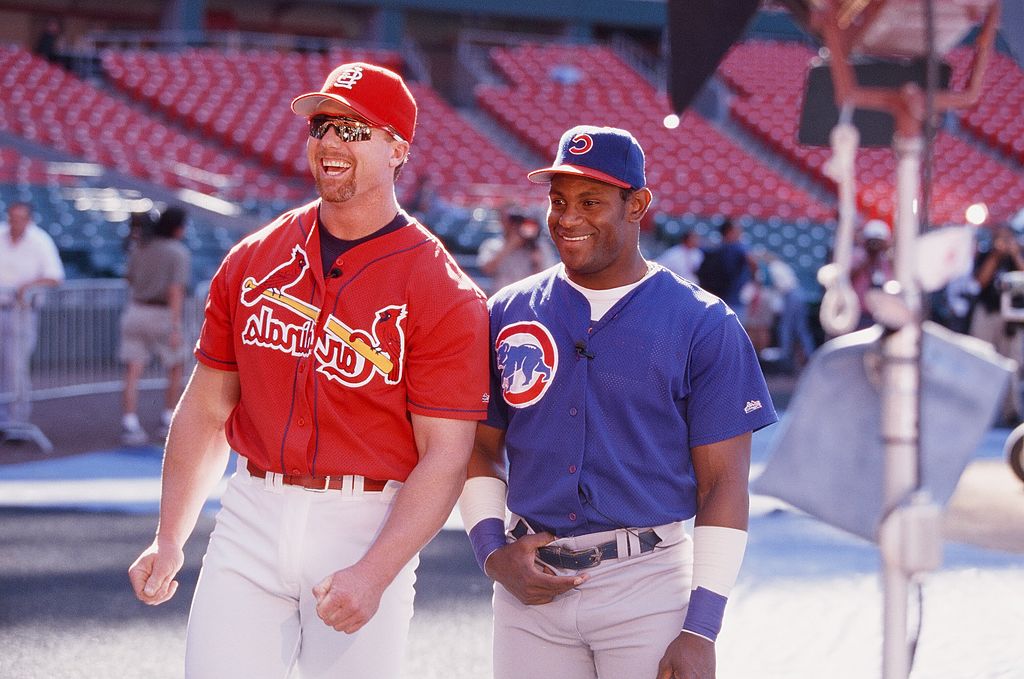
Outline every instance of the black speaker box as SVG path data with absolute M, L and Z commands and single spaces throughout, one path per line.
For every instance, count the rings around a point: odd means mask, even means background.
M 799 144 L 814 146 L 830 146 L 830 132 L 839 120 L 839 112 L 835 102 L 832 74 L 828 64 L 814 65 L 808 72 L 798 135 Z M 927 77 L 927 63 L 924 58 L 906 62 L 868 61 L 853 64 L 857 83 L 862 86 L 896 89 L 909 82 L 915 82 L 925 89 Z M 891 147 L 894 130 L 894 120 L 890 113 L 875 110 L 855 109 L 852 120 L 860 135 L 860 147 Z M 938 88 L 948 89 L 952 69 L 946 62 L 939 62 Z

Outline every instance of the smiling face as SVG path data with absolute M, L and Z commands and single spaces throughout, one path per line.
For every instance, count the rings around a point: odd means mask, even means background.
M 379 128 L 373 128 L 370 140 L 344 142 L 333 125 L 318 139 L 312 136 L 307 139 L 307 159 L 319 194 L 326 203 L 344 203 L 361 194 L 373 196 L 393 191 L 394 179 L 394 168 L 402 163 L 410 147 L 407 142 L 397 139 L 387 131 Z M 324 111 L 339 116 L 342 112 Z
M 548 228 L 570 279 L 581 286 L 592 289 L 605 289 L 622 286 L 640 280 L 648 269 L 638 246 L 640 222 L 650 204 L 651 192 L 645 188 L 629 192 L 623 197 L 624 190 L 603 182 L 567 174 L 556 174 L 552 177 L 549 194 Z

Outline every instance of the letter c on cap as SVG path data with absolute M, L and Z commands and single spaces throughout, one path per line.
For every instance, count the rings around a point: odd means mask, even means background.
M 581 155 L 590 151 L 593 146 L 593 141 L 590 135 L 583 133 L 575 135 L 572 139 L 572 143 L 568 148 L 569 153 L 576 155 Z

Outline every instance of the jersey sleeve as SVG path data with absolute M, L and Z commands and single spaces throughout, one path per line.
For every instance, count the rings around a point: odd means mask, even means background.
M 228 284 L 229 254 L 211 281 L 209 293 L 205 307 L 204 320 L 194 353 L 199 362 L 211 368 L 227 371 L 236 371 L 237 367 L 234 345 L 233 328 L 232 320 L 234 304 L 237 300 L 237 293 L 232 295 Z
M 432 417 L 471 420 L 482 420 L 486 414 L 487 380 L 487 316 L 485 302 L 481 295 L 462 290 L 463 300 L 445 309 L 441 307 L 451 304 L 450 297 L 437 294 L 436 290 L 428 290 L 426 299 L 422 300 L 425 307 L 423 320 L 417 325 L 407 362 L 408 406 L 410 412 Z
M 749 432 L 755 431 L 775 422 L 777 418 L 756 354 L 748 337 L 737 317 L 729 313 L 695 341 L 690 359 L 689 379 L 690 385 L 687 412 L 691 447 L 718 442 Z
M 489 375 L 489 395 L 487 417 L 484 424 L 497 429 L 506 430 L 508 426 L 508 405 L 504 399 L 500 383 L 500 375 L 496 366 L 496 360 L 493 337 L 489 343 L 488 371 Z

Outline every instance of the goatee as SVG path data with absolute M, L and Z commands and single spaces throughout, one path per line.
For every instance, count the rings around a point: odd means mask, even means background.
M 330 182 L 318 177 L 315 182 L 319 194 L 324 201 L 331 202 L 345 202 L 353 198 L 356 193 L 356 187 L 354 182 L 348 182 L 340 186 L 334 185 Z

